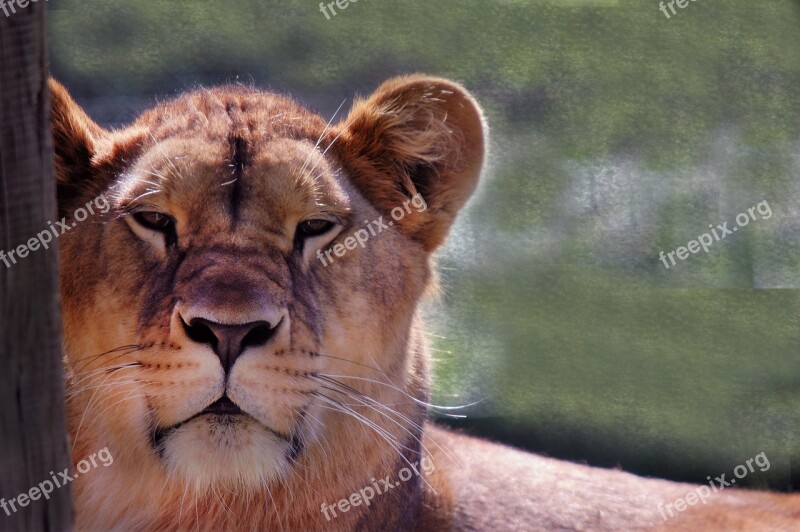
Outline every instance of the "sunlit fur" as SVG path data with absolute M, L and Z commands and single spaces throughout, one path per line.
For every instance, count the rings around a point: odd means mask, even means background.
M 128 128 L 110 133 L 95 125 L 56 82 L 51 83 L 60 208 L 66 217 L 85 199 L 104 193 L 113 204 L 110 214 L 80 223 L 61 243 L 69 419 L 75 460 L 106 445 L 115 457 L 114 467 L 89 473 L 76 484 L 78 525 L 82 528 L 135 527 L 350 528 L 362 523 L 402 525 L 417 518 L 408 501 L 420 501 L 426 485 L 420 478 L 383 496 L 366 511 L 347 512 L 329 524 L 319 509 L 419 459 L 428 388 L 425 340 L 418 317 L 420 301 L 434 279 L 430 256 L 474 188 L 483 159 L 483 123 L 475 102 L 459 86 L 436 78 L 410 77 L 389 81 L 369 100 L 357 103 L 349 115 L 326 121 L 284 97 L 239 86 L 200 90 L 150 110 Z M 405 219 L 325 267 L 314 254 L 296 247 L 295 230 L 304 219 L 333 216 L 341 226 L 324 250 L 397 207 L 421 192 L 431 209 L 410 212 Z M 282 323 L 269 343 L 243 352 L 227 375 L 210 347 L 189 339 L 180 322 L 189 314 L 232 325 L 263 319 Z M 130 215 L 137 210 L 165 212 L 176 220 L 177 240 L 171 247 L 160 234 L 138 226 Z M 248 416 L 196 415 L 226 393 Z M 154 435 L 178 424 L 159 439 Z
M 74 462 L 108 447 L 114 465 L 92 469 L 74 482 L 78 529 L 331 530 L 629 529 L 661 524 L 656 505 L 685 495 L 692 487 L 554 461 L 463 437 L 428 425 L 428 353 L 419 309 L 425 295 L 436 290 L 432 252 L 442 243 L 457 214 L 476 187 L 485 152 L 484 125 L 479 106 L 461 86 L 435 77 L 411 76 L 394 79 L 328 121 L 284 97 L 244 87 L 202 89 L 156 106 L 127 128 L 108 132 L 92 122 L 59 84 L 50 82 L 60 215 L 70 219 L 75 208 L 102 194 L 113 204 L 109 212 L 79 223 L 59 240 L 70 434 Z M 694 507 L 664 526 L 682 528 L 707 525 L 784 526 L 797 514 L 780 496 L 735 493 L 718 495 L 707 507 Z M 210 346 L 190 337 L 183 323 L 194 317 L 232 326 L 258 321 L 277 325 L 268 341 L 245 350 L 227 372 Z M 418 461 L 425 454 L 436 468 L 329 521 L 320 510 Z M 427 205 L 325 266 L 308 246 L 329 248 L 420 194 Z M 174 240 L 137 224 L 134 211 L 167 213 L 177 222 Z M 297 224 L 316 217 L 337 221 L 335 232 L 297 244 Z M 198 415 L 225 393 L 246 415 Z

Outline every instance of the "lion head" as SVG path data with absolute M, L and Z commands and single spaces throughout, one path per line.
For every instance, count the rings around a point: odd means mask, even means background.
M 267 500 L 273 509 L 262 521 L 286 525 L 302 500 L 319 513 L 320 491 L 359 484 L 418 448 L 427 394 L 426 348 L 419 318 L 420 301 L 436 282 L 431 253 L 442 243 L 457 213 L 475 189 L 484 157 L 484 125 L 478 105 L 461 86 L 445 80 L 417 75 L 389 80 L 367 99 L 357 101 L 344 119 L 327 121 L 288 98 L 250 88 L 232 86 L 194 91 L 147 111 L 129 127 L 109 132 L 94 123 L 56 82 L 51 82 L 59 209 L 69 231 L 59 239 L 70 430 L 75 461 L 103 447 L 114 455 L 114 467 L 84 475 L 77 483 L 79 523 L 95 525 L 174 523 L 179 509 L 186 520 L 201 512 L 222 515 L 240 501 Z M 78 222 L 74 214 L 101 197 L 110 207 Z

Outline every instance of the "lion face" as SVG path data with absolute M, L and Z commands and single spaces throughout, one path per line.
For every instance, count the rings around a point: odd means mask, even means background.
M 474 189 L 483 156 L 482 122 L 477 106 L 459 86 L 433 78 L 413 77 L 389 81 L 368 100 L 357 103 L 348 117 L 335 127 L 286 98 L 249 89 L 225 88 L 195 92 L 147 112 L 128 129 L 110 133 L 93 124 L 59 85 L 53 83 L 53 122 L 61 212 L 68 218 L 74 206 L 101 193 L 111 201 L 110 213 L 78 225 L 62 243 L 62 278 L 71 434 L 78 449 L 109 446 L 117 459 L 201 492 L 223 487 L 250 490 L 285 481 L 296 466 L 334 440 L 343 439 L 341 417 L 359 418 L 358 409 L 372 403 L 349 404 L 343 399 L 356 391 L 380 402 L 410 392 L 424 399 L 424 389 L 410 384 L 420 380 L 422 343 L 414 333 L 419 302 L 431 282 L 430 253 L 440 244 L 455 215 Z M 379 377 L 387 385 L 370 388 Z
M 148 416 L 140 420 L 139 433 L 149 432 L 150 442 L 170 471 L 192 482 L 254 485 L 287 473 L 288 463 L 316 438 L 320 426 L 312 422 L 324 415 L 318 395 L 323 382 L 317 376 L 330 370 L 325 333 L 352 328 L 336 313 L 323 311 L 359 304 L 356 286 L 343 291 L 323 278 L 328 272 L 314 254 L 352 224 L 355 215 L 371 215 L 367 204 L 337 179 L 330 164 L 316 156 L 311 140 L 265 139 L 247 137 L 158 142 L 151 147 L 120 181 L 115 203 L 123 222 L 107 228 L 115 241 L 126 241 L 124 258 L 130 269 L 121 278 L 137 281 L 125 286 L 140 304 L 124 310 L 123 321 L 137 326 L 113 343 L 142 346 L 129 356 L 142 366 L 124 371 L 122 378 L 137 375 L 136 391 L 146 396 Z

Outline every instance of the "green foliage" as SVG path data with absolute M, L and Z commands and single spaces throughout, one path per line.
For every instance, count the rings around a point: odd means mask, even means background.
M 193 82 L 212 83 L 227 78 L 269 83 L 277 88 L 340 95 L 401 71 L 422 70 L 460 79 L 503 111 L 498 119 L 504 130 L 532 129 L 556 136 L 563 155 L 579 158 L 631 150 L 665 167 L 694 161 L 708 149 L 709 134 L 722 126 L 739 125 L 750 144 L 767 146 L 795 139 L 799 115 L 800 64 L 794 51 L 800 47 L 797 4 L 789 0 L 777 0 L 757 5 L 750 1 L 698 2 L 667 20 L 654 4 L 630 0 L 600 7 L 574 7 L 576 2 L 357 2 L 327 21 L 314 2 L 243 0 L 234 4 L 210 0 L 144 1 L 96 0 L 91 3 L 61 0 L 50 13 L 54 69 L 98 94 L 175 90 Z

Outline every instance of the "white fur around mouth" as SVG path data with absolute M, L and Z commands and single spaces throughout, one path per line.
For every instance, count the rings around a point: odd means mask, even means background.
M 255 490 L 287 474 L 289 469 L 289 456 L 292 450 L 292 442 L 280 437 L 248 415 L 223 415 L 203 414 L 176 428 L 163 438 L 162 455 L 166 466 L 171 476 L 200 492 L 222 485 L 232 490 Z

